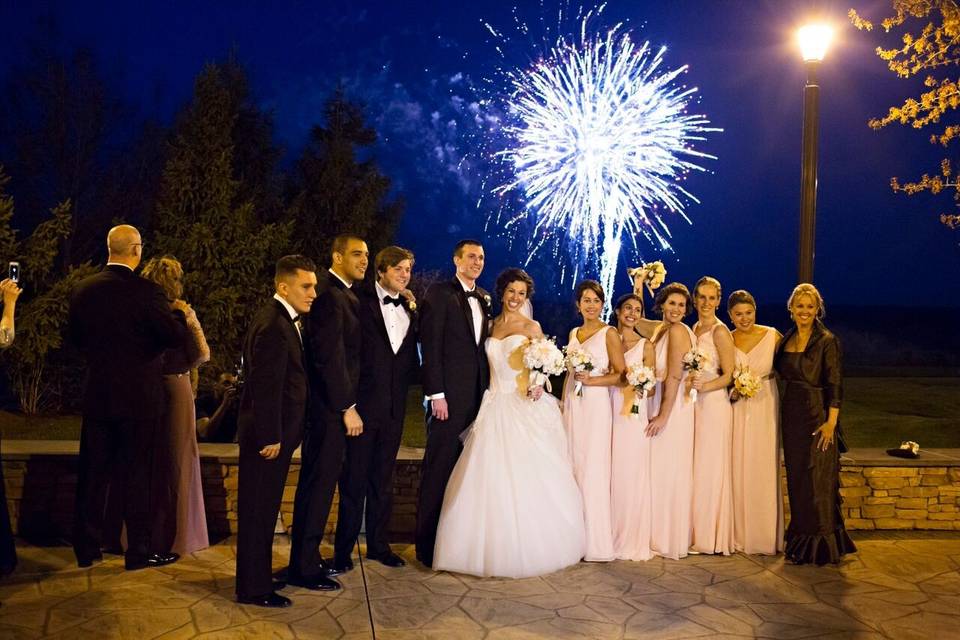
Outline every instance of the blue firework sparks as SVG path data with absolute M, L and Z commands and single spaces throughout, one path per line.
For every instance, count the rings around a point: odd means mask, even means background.
M 592 36 L 588 33 L 589 14 L 582 20 L 579 39 L 569 41 L 560 37 L 539 61 L 525 69 L 505 72 L 510 88 L 505 107 L 508 117 L 501 132 L 508 142 L 494 155 L 507 170 L 503 181 L 492 190 L 497 195 L 517 194 L 524 210 L 508 224 L 528 217 L 533 224 L 531 257 L 549 243 L 555 255 L 566 253 L 571 261 L 574 282 L 583 270 L 597 272 L 604 289 L 611 293 L 623 245 L 638 251 L 637 238 L 644 238 L 660 250 L 670 250 L 667 216 L 677 214 L 688 222 L 684 205 L 699 200 L 681 185 L 690 171 L 703 170 L 698 161 L 716 158 L 693 148 L 707 132 L 716 131 L 705 116 L 687 113 L 698 89 L 685 87 L 677 81 L 688 67 L 664 70 L 664 48 L 654 51 L 647 42 L 638 46 L 619 24 L 604 35 Z

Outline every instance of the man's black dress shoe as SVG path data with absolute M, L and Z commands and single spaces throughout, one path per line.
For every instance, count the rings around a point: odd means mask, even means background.
M 284 608 L 292 605 L 292 601 L 286 597 L 272 592 L 266 595 L 257 597 L 245 598 L 237 597 L 236 601 L 241 604 L 247 604 L 264 607 L 273 608 Z
M 341 575 L 345 571 L 339 570 L 334 566 L 333 560 L 321 559 L 319 569 L 319 573 L 328 577 L 331 578 Z
M 287 583 L 292 586 L 296 586 L 316 591 L 332 591 L 341 589 L 340 583 L 324 575 L 319 575 L 306 578 L 295 578 L 288 576 Z
M 401 567 L 406 565 L 406 562 L 399 556 L 390 551 L 384 554 L 372 555 L 367 554 L 367 558 L 370 560 L 375 560 L 388 567 L 395 568 Z
M 334 571 L 339 575 L 353 570 L 354 566 L 352 559 L 348 558 L 344 559 L 335 559 L 332 566 Z
M 160 553 L 154 554 L 144 557 L 127 557 L 125 561 L 125 570 L 137 570 L 147 568 L 153 568 L 171 564 L 179 559 L 179 554 L 172 553 Z
M 87 568 L 91 567 L 94 562 L 102 561 L 102 554 L 97 554 L 90 556 L 78 557 L 77 561 L 78 567 L 83 568 Z

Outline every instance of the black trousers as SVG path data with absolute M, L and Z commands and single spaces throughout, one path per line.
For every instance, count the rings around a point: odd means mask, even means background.
M 346 445 L 346 431 L 340 415 L 336 414 L 313 424 L 306 430 L 301 451 L 302 465 L 295 495 L 289 573 L 290 578 L 310 578 L 319 575 L 322 561 L 319 549 L 330 510 L 334 493 L 343 464 Z
M 465 416 L 451 415 L 447 421 L 436 420 L 431 414 L 429 406 L 427 412 L 427 440 L 425 453 L 421 469 L 421 478 L 418 497 L 417 521 L 415 543 L 417 558 L 428 567 L 432 567 L 436 533 L 445 492 L 449 478 L 462 450 L 462 443 L 459 436 L 475 418 L 479 408 L 480 393 L 472 411 Z
M 282 443 L 279 457 L 273 460 L 266 460 L 260 455 L 258 446 L 253 443 L 244 443 L 241 438 L 238 495 L 238 524 L 236 570 L 236 595 L 241 598 L 256 598 L 273 592 L 272 577 L 272 552 L 274 532 L 286 480 L 295 444 Z
M 348 559 L 359 535 L 365 510 L 366 524 L 367 556 L 377 557 L 391 552 L 386 533 L 393 502 L 392 495 L 393 473 L 402 435 L 403 416 L 377 422 L 367 422 L 361 435 L 346 439 L 346 459 L 339 481 L 340 500 L 335 541 L 335 559 Z
M 78 477 L 75 507 L 73 547 L 78 560 L 88 560 L 99 556 L 101 549 L 107 487 L 115 480 L 118 491 L 122 491 L 120 511 L 122 520 L 126 523 L 128 544 L 126 554 L 127 558 L 140 559 L 155 551 L 151 547 L 150 503 L 153 453 L 156 433 L 159 428 L 159 415 L 155 413 L 150 417 L 126 418 L 84 417 L 82 421 Z

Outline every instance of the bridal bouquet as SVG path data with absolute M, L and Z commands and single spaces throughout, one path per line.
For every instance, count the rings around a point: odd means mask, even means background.
M 753 397 L 761 390 L 761 379 L 753 373 L 749 366 L 740 364 L 735 370 L 733 377 L 733 394 L 735 394 L 737 399 L 742 398 L 748 399 Z
M 692 349 L 683 355 L 683 369 L 693 375 L 698 375 L 704 368 L 708 360 L 708 356 L 694 346 Z M 689 396 L 691 401 L 696 402 L 698 393 L 696 389 L 691 389 Z
M 549 376 L 561 374 L 565 368 L 565 362 L 564 355 L 552 339 L 544 337 L 528 341 L 522 352 L 524 366 L 530 371 L 529 382 L 530 387 L 543 386 L 548 391 L 552 391 Z
M 651 294 L 664 283 L 666 275 L 666 269 L 661 260 L 648 263 L 644 263 L 639 267 L 628 269 L 628 275 L 634 280 L 635 288 L 638 281 L 647 287 Z
M 593 371 L 594 367 L 592 357 L 588 351 L 577 348 L 570 348 L 569 346 L 565 349 L 566 359 L 566 365 L 576 373 Z M 577 396 L 582 396 L 583 390 L 583 384 L 579 381 L 575 381 L 574 390 Z
M 648 392 L 654 388 L 657 382 L 656 376 L 654 370 L 650 367 L 645 366 L 641 363 L 630 365 L 626 372 L 626 381 L 635 389 L 635 396 L 630 411 L 631 417 L 638 416 L 641 401 L 646 399 Z

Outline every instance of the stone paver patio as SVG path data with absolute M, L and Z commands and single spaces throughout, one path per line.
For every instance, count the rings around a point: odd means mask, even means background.
M 244 638 L 371 639 L 371 616 L 380 639 L 630 638 L 743 637 L 794 638 L 959 638 L 960 630 L 960 535 L 949 533 L 894 533 L 857 534 L 860 553 L 836 567 L 799 567 L 785 564 L 782 558 L 694 556 L 678 562 L 658 560 L 642 563 L 582 564 L 543 578 L 519 580 L 481 579 L 428 571 L 414 561 L 412 546 L 398 547 L 411 564 L 401 570 L 365 563 L 365 579 L 358 568 L 343 578 L 345 589 L 330 596 L 297 588 L 284 589 L 295 605 L 285 610 L 267 610 L 233 603 L 233 539 L 161 569 L 125 573 L 120 557 L 109 556 L 106 562 L 89 569 L 76 569 L 70 548 L 21 546 L 19 571 L 0 582 L 0 638 Z M 281 567 L 287 556 L 286 540 L 278 535 L 274 566 Z

